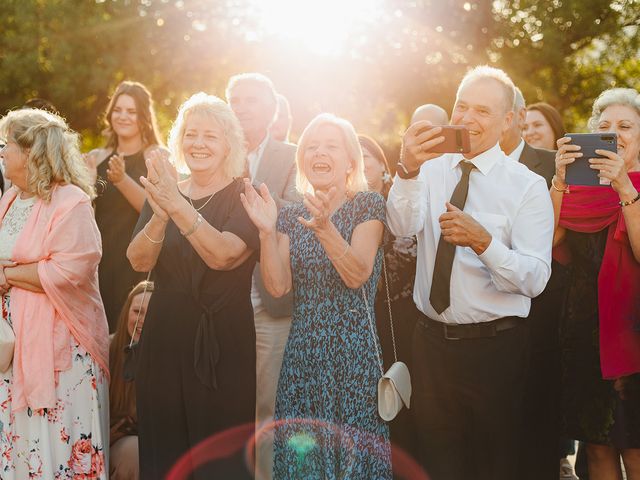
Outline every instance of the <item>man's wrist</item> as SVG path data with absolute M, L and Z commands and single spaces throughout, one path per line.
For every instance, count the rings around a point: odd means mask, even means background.
M 478 255 L 482 255 L 487 249 L 490 245 L 492 241 L 492 235 L 485 231 L 485 233 L 475 242 L 471 246 L 472 250 Z
M 420 169 L 418 168 L 414 170 L 409 170 L 404 164 L 401 158 L 397 165 L 396 173 L 399 177 L 403 179 L 412 179 L 417 177 L 420 173 Z

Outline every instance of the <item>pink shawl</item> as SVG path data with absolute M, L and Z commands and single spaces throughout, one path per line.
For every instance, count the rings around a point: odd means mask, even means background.
M 75 185 L 65 185 L 54 188 L 49 204 L 37 199 L 14 248 L 12 260 L 19 264 L 38 263 L 38 275 L 45 293 L 37 293 L 15 287 L 11 289 L 11 315 L 16 337 L 13 370 L 12 408 L 18 411 L 28 407 L 34 409 L 55 407 L 56 401 L 55 389 L 58 373 L 71 368 L 71 337 L 81 345 L 108 375 L 108 330 L 105 312 L 99 292 L 97 267 L 101 257 L 101 237 L 96 225 L 89 197 Z M 17 188 L 10 188 L 0 201 L 0 223 L 18 193 Z

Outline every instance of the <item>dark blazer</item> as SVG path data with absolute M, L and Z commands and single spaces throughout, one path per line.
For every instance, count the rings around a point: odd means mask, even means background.
M 551 180 L 555 172 L 555 151 L 531 147 L 530 145 L 525 142 L 524 148 L 521 154 L 519 161 L 526 166 L 532 171 L 545 178 L 545 179 L 549 188 L 551 185 Z
M 291 202 L 299 201 L 300 197 L 296 189 L 296 166 L 295 159 L 296 145 L 280 142 L 270 138 L 260 160 L 254 181 L 257 186 L 265 182 L 279 209 Z M 264 306 L 270 316 L 276 318 L 292 316 L 292 292 L 280 298 L 272 297 L 266 290 L 260 272 L 259 264 L 254 271 L 256 286 Z

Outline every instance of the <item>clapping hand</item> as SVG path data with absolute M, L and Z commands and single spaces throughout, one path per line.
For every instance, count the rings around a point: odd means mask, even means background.
M 126 173 L 125 168 L 125 164 L 124 155 L 121 153 L 112 155 L 108 162 L 108 167 L 106 172 L 108 180 L 113 184 L 116 185 L 124 180 Z
M 97 169 L 99 153 L 96 149 L 82 155 L 83 159 L 87 166 L 91 179 L 91 183 L 95 185 L 97 178 Z
M 147 177 L 140 177 L 140 180 L 146 191 L 148 201 L 155 214 L 164 221 L 168 221 L 169 214 L 178 204 L 181 197 L 177 184 L 178 176 L 174 166 L 170 162 L 166 154 L 160 150 L 153 150 L 148 153 L 145 161 L 147 168 Z
M 259 195 L 246 177 L 244 180 L 245 192 L 240 194 L 242 204 L 250 218 L 259 231 L 261 235 L 270 235 L 274 233 L 276 229 L 277 215 L 277 206 L 266 185 L 262 183 L 259 188 L 260 192 Z
M 316 191 L 315 195 L 308 193 L 305 194 L 303 202 L 305 206 L 311 215 L 311 219 L 307 220 L 302 217 L 298 217 L 299 222 L 306 227 L 316 232 L 320 231 L 327 227 L 330 223 L 331 207 L 331 201 L 335 196 L 337 191 L 335 187 L 331 187 L 326 193 L 321 191 Z

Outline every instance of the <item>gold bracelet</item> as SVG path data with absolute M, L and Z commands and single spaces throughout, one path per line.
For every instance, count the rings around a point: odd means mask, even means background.
M 569 193 L 569 187 L 568 185 L 563 189 L 556 187 L 555 182 L 556 176 L 554 175 L 551 180 L 551 185 L 553 189 L 559 192 L 567 194 Z
M 159 240 L 154 240 L 148 235 L 146 231 L 146 226 L 147 226 L 146 224 L 143 228 L 143 233 L 145 237 L 146 237 L 148 241 L 154 244 L 160 244 L 164 241 L 165 237 L 165 236 L 164 232 L 163 235 L 161 239 Z
M 196 217 L 191 227 L 188 231 L 184 232 L 180 231 L 180 232 L 183 236 L 187 237 L 193 234 L 198 228 L 204 220 L 201 214 L 198 212 Z
M 338 261 L 344 258 L 346 255 L 350 247 L 350 245 L 347 241 L 346 243 L 346 247 L 343 253 L 339 257 L 335 258 L 333 258 L 329 257 L 330 260 L 334 262 Z

